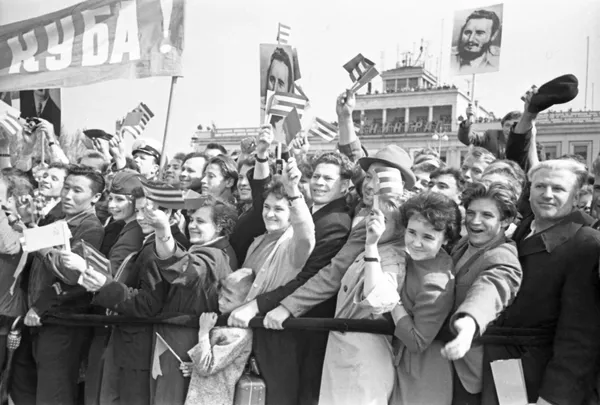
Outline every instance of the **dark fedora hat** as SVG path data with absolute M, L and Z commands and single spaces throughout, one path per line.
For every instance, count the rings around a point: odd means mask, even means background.
M 377 152 L 374 156 L 361 158 L 358 162 L 361 167 L 364 171 L 368 171 L 369 167 L 374 163 L 380 163 L 386 166 L 392 167 L 400 170 L 404 183 L 405 189 L 411 190 L 414 187 L 416 180 L 415 176 L 411 169 L 412 165 L 412 159 L 406 151 L 400 147 L 392 144 L 385 147 Z
M 574 99 L 578 93 L 578 80 L 573 74 L 568 74 L 556 78 L 542 85 L 536 94 L 532 96 L 531 100 L 528 107 L 528 112 L 533 113 L 538 113 L 545 110 L 553 105 L 566 103 Z

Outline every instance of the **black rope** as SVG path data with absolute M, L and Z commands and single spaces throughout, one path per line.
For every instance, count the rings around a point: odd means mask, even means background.
M 153 318 L 138 318 L 120 315 L 109 316 L 90 314 L 48 314 L 42 318 L 42 323 L 46 325 L 56 325 L 76 327 L 99 327 L 131 325 L 168 325 L 176 327 L 193 328 L 198 328 L 198 317 L 194 315 L 180 314 L 166 314 Z M 394 325 L 392 321 L 387 319 L 375 320 L 360 319 L 298 318 L 289 318 L 283 324 L 284 329 L 301 330 L 348 332 L 394 335 Z M 537 328 L 518 328 L 490 326 L 483 336 L 477 338 L 475 342 L 486 344 L 532 346 L 542 346 L 552 344 L 554 335 L 552 330 Z M 253 328 L 264 328 L 263 321 L 265 317 L 254 317 L 248 325 Z M 228 315 L 220 315 L 216 326 L 226 326 Z

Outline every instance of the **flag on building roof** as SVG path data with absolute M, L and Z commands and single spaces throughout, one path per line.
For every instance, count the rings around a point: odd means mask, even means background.
M 342 67 L 348 72 L 353 84 L 350 90 L 353 92 L 357 91 L 373 79 L 379 75 L 374 63 L 359 53 L 358 55 L 353 58 Z
M 279 23 L 278 28 L 277 42 L 280 44 L 288 44 L 290 35 L 291 35 L 291 27 L 281 23 Z
M 149 122 L 154 116 L 154 114 L 145 103 L 140 103 L 135 109 L 128 113 L 122 125 L 121 129 L 123 133 L 130 133 L 136 140 L 144 132 Z
M 157 379 L 158 377 L 163 375 L 162 370 L 160 363 L 160 356 L 167 351 L 171 352 L 177 360 L 181 363 L 183 363 L 181 359 L 175 352 L 158 332 L 155 332 L 156 338 L 156 342 L 153 355 L 152 368 L 151 374 L 153 379 Z
M 5 130 L 12 136 L 15 136 L 18 132 L 22 130 L 23 126 L 19 120 L 20 116 L 20 111 L 8 104 L 0 100 L 0 126 Z
M 172 209 L 184 209 L 184 199 L 182 190 L 175 188 L 172 186 L 164 184 L 151 184 L 146 182 L 142 182 L 142 188 L 147 199 L 153 201 L 160 207 Z
M 322 119 L 315 117 L 312 125 L 308 132 L 309 134 L 314 136 L 318 136 L 325 140 L 325 141 L 330 142 L 335 139 L 338 133 L 338 127 L 330 123 L 329 123 Z
M 291 93 L 277 92 L 270 99 L 267 111 L 267 115 L 273 115 L 285 117 L 295 108 L 297 111 L 299 117 L 301 118 L 308 101 L 305 97 Z

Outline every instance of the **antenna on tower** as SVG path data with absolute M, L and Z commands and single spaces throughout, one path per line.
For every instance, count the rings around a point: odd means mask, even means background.
M 400 61 L 400 46 L 401 45 L 397 44 L 397 51 L 396 64 L 396 68 L 399 68 L 401 66 Z

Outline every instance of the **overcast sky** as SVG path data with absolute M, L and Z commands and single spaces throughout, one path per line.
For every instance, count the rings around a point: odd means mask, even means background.
M 427 42 L 431 69 L 436 73 L 436 64 L 442 52 L 442 81 L 466 88 L 469 76 L 449 77 L 448 62 L 454 11 L 500 3 L 474 0 L 365 1 L 335 0 L 218 0 L 187 0 L 184 65 L 185 77 L 179 80 L 175 93 L 168 151 L 182 150 L 198 124 L 216 123 L 218 127 L 259 126 L 259 43 L 275 43 L 278 21 L 292 26 L 292 44 L 298 49 L 302 76 L 300 83 L 311 100 L 313 114 L 335 121 L 335 97 L 351 84 L 348 76 L 341 66 L 360 51 L 381 67 L 383 53 L 385 70 L 395 67 L 398 48 L 402 52 L 418 48 L 422 38 Z M 591 107 L 591 82 L 596 84 L 595 110 L 600 108 L 600 0 L 505 0 L 500 72 L 477 76 L 475 95 L 481 104 L 498 115 L 521 107 L 520 96 L 529 87 L 565 73 L 574 73 L 580 79 L 580 95 L 564 108 L 583 109 L 584 103 L 586 37 L 590 36 L 590 52 L 588 108 Z M 114 129 L 114 121 L 143 100 L 157 114 L 147 129 L 147 136 L 162 140 L 171 78 L 161 77 L 132 81 L 115 81 L 83 87 L 63 89 L 63 121 L 70 130 L 78 127 Z M 0 0 L 0 24 L 24 18 L 35 8 L 44 14 L 78 2 L 70 0 Z

